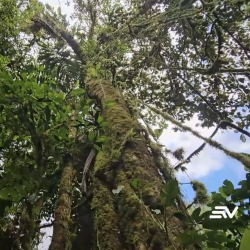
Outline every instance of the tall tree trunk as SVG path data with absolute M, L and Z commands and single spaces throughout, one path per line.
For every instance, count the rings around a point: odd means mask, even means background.
M 70 249 L 70 218 L 71 214 L 72 196 L 72 188 L 73 184 L 74 172 L 71 156 L 67 155 L 64 160 L 64 169 L 62 174 L 61 181 L 59 186 L 58 197 L 55 206 L 55 210 L 53 230 L 53 234 L 51 244 L 49 250 L 61 250 L 65 249 L 66 250 Z
M 162 179 L 159 173 L 159 163 L 148 149 L 150 142 L 140 124 L 136 119 L 132 118 L 130 111 L 122 95 L 110 82 L 96 79 L 88 82 L 88 94 L 100 104 L 102 111 L 102 115 L 110 126 L 104 130 L 105 135 L 110 137 L 110 140 L 97 155 L 94 167 L 92 188 L 93 188 L 92 210 L 94 211 L 95 240 L 89 239 L 94 242 L 91 249 L 126 250 L 162 250 L 175 249 L 176 241 L 174 240 L 177 233 L 183 230 L 183 226 L 180 221 L 171 217 L 172 212 L 177 207 L 172 207 L 168 209 L 163 209 L 160 200 L 160 193 L 163 186 Z M 55 33 L 47 22 L 39 18 L 34 18 L 33 21 L 40 24 L 43 28 L 49 32 L 53 31 L 57 36 L 64 39 L 73 50 L 84 66 L 86 63 L 86 58 L 82 52 L 78 43 L 68 34 L 64 31 L 59 29 Z M 138 180 L 143 183 L 142 188 L 136 188 L 130 183 L 134 180 Z M 84 238 L 85 232 L 91 230 L 87 227 L 82 225 L 80 234 Z M 123 189 L 117 196 L 112 191 L 118 187 Z M 157 215 L 153 213 L 151 209 L 155 209 L 158 208 L 162 213 Z M 53 235 L 52 244 L 56 244 L 54 239 L 58 239 L 59 235 Z M 116 105 L 107 105 L 109 101 L 114 101 Z M 171 218 L 166 222 L 165 217 Z M 91 218 L 88 222 L 92 226 Z M 66 233 L 68 229 L 66 230 L 59 230 Z M 58 217 L 58 221 L 62 219 Z
M 112 86 L 109 82 L 100 80 L 94 80 L 89 83 L 90 92 L 91 96 L 101 103 L 103 115 L 106 121 L 109 122 L 109 128 L 105 131 L 111 140 L 97 156 L 96 162 L 94 168 L 94 178 L 93 182 L 94 194 L 92 202 L 92 206 L 95 210 L 95 226 L 98 249 L 120 250 L 118 249 L 162 250 L 167 249 L 175 243 L 173 241 L 174 229 L 181 223 L 176 220 L 168 220 L 167 231 L 163 224 L 163 213 L 159 215 L 153 214 L 150 208 L 158 208 L 162 210 L 160 203 L 160 192 L 163 185 L 162 180 L 155 163 L 148 149 L 148 141 L 142 133 L 142 127 L 139 122 L 133 119 L 121 93 Z M 131 183 L 134 178 L 142 182 L 144 186 L 140 189 L 136 189 Z M 118 195 L 113 195 L 112 190 L 119 186 L 124 187 Z M 110 101 L 115 101 L 115 105 L 105 105 Z M 171 211 L 167 211 L 169 215 Z

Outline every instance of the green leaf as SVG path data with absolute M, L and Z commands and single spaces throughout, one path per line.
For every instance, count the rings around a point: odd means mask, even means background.
M 94 144 L 93 147 L 99 152 L 103 151 L 102 150 L 97 144 Z
M 212 230 L 206 232 L 206 236 L 207 236 L 210 242 L 216 242 L 222 244 L 220 243 L 230 242 L 230 239 L 228 238 L 226 233 L 222 231 Z
M 41 65 L 39 69 L 42 73 L 43 72 L 45 68 L 43 64 L 42 67 Z
M 96 141 L 97 142 L 104 143 L 108 141 L 108 137 L 104 136 L 99 137 Z
M 100 125 L 100 127 L 104 128 L 105 127 L 109 127 L 109 122 L 104 121 L 104 123 L 103 121 Z
M 27 193 L 24 187 L 20 186 L 18 186 L 16 190 L 18 194 L 22 197 L 27 197 Z
M 234 190 L 234 186 L 232 182 L 228 180 L 226 180 L 222 183 L 224 184 L 223 187 L 222 186 L 224 192 L 226 196 L 230 196 L 233 192 Z
M 9 198 L 9 194 L 7 188 L 3 188 L 5 189 L 0 190 L 0 199 L 4 200 L 8 200 Z
M 101 63 L 99 61 L 96 66 L 96 70 L 98 71 L 101 67 Z
M 93 142 L 95 137 L 95 133 L 91 131 L 90 131 L 88 135 L 88 138 L 90 142 Z
M 54 96 L 54 100 L 59 103 L 62 103 L 64 100 L 66 96 L 64 93 L 58 93 Z
M 212 196 L 212 200 L 216 202 L 221 202 L 225 203 L 227 201 L 225 197 L 224 197 L 219 193 L 213 193 Z
M 6 188 L 5 188 L 1 190 L 0 191 L 0 198 L 2 199 L 6 199 L 4 200 L 10 199 L 10 196 L 12 200 L 17 201 L 18 201 L 20 197 L 19 196 L 17 192 L 15 187 L 8 187 Z
M 57 132 L 57 135 L 62 139 L 66 139 L 67 140 L 68 139 L 69 131 L 69 130 L 63 127 L 58 130 L 54 132 Z
M 97 75 L 97 70 L 95 68 L 91 67 L 92 68 L 88 68 L 88 72 L 92 77 L 96 77 Z
M 116 101 L 110 100 L 105 103 L 105 107 L 111 107 L 115 105 L 116 103 Z
M 21 75 L 24 81 L 25 80 L 27 79 L 27 73 L 23 72 L 22 74 L 21 72 Z
M 78 88 L 79 86 L 79 80 L 77 80 L 75 84 L 74 88 Z
M 199 220 L 201 221 L 205 219 L 209 218 L 210 214 L 211 216 L 211 211 L 207 211 L 203 213 L 199 216 Z
M 85 89 L 79 88 L 78 89 L 74 89 L 73 92 L 72 90 L 70 94 L 73 96 L 76 96 L 81 94 L 85 94 L 86 93 Z
M 233 191 L 233 192 L 231 196 L 232 201 L 235 202 L 236 202 L 247 199 L 248 197 L 249 199 L 249 191 L 245 189 L 241 188 L 239 188 L 234 190 Z
M 13 82 L 13 78 L 11 74 L 7 73 L 5 75 L 4 73 L 4 77 L 3 75 L 5 81 L 11 82 L 12 83 Z
M 249 250 L 250 242 L 250 227 L 249 227 L 247 228 L 246 228 L 243 234 L 241 241 L 240 248 L 239 250 Z
M 165 206 L 169 206 L 174 205 L 175 201 L 175 200 L 178 196 L 180 194 L 178 182 L 177 180 L 169 180 L 164 186 L 162 190 L 163 194 L 163 203 Z
M 157 139 L 162 135 L 163 131 L 163 129 L 161 128 L 157 129 L 156 130 L 155 128 L 154 133 L 157 138 Z
M 220 187 L 219 190 L 220 194 L 225 198 L 229 197 L 225 194 L 223 187 Z
M 174 218 L 175 217 L 181 221 L 184 222 L 184 221 L 188 221 L 188 217 L 182 212 L 179 211 L 175 212 L 173 214 Z
M 98 124 L 101 124 L 103 120 L 103 117 L 101 116 L 99 116 L 97 120 Z
M 200 217 L 201 207 L 196 208 L 194 211 L 193 211 L 191 215 L 192 219 L 194 219 L 198 224 L 200 220 Z
M 234 228 L 233 224 L 233 220 L 229 218 L 215 219 L 211 219 L 208 217 L 209 218 L 205 218 L 202 222 L 202 226 L 207 229 L 216 230 L 225 230 L 230 228 Z

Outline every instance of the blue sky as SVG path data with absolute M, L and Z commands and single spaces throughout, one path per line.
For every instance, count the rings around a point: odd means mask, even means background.
M 244 179 L 244 175 L 242 179 L 231 169 L 228 172 L 227 167 L 233 167 L 233 163 L 232 165 L 229 160 L 227 165 L 226 163 L 221 169 L 220 169 L 211 173 L 204 177 L 198 178 L 198 180 L 205 184 L 206 187 L 209 193 L 213 192 L 214 191 L 218 192 L 220 187 L 222 186 L 225 179 L 229 180 L 234 184 L 235 188 L 239 187 L 238 184 L 240 180 Z M 188 197 L 189 201 L 194 197 L 194 191 L 193 191 L 191 186 L 189 185 L 183 185 L 183 190 L 184 194 Z
M 208 144 L 198 156 L 194 156 L 189 164 L 185 165 L 187 169 L 187 174 L 179 172 L 177 176 L 180 181 L 185 183 L 190 181 L 188 177 L 189 176 L 191 180 L 198 180 L 204 183 L 210 193 L 213 191 L 218 191 L 219 187 L 223 185 L 223 181 L 226 179 L 230 180 L 236 187 L 241 179 L 245 179 L 245 175 L 246 173 L 242 164 L 236 160 L 228 157 L 222 151 L 212 148 Z M 164 131 L 160 139 L 161 143 L 165 145 L 169 149 L 173 150 L 179 147 L 184 147 L 185 151 L 186 151 L 185 156 L 187 156 L 202 144 L 201 140 L 196 138 L 188 132 L 175 132 L 171 129 L 173 125 L 170 125 L 168 129 Z M 250 140 L 248 137 L 244 144 L 240 139 L 240 133 L 236 133 L 232 130 L 223 130 L 218 132 L 214 139 L 228 149 L 238 152 L 250 153 Z M 195 127 L 195 124 L 199 122 L 196 116 L 188 122 L 185 123 L 206 137 L 209 137 L 212 132 L 215 128 L 214 127 L 207 129 L 205 128 Z M 183 185 L 183 190 L 187 200 L 192 200 L 194 193 L 189 185 Z M 170 158 L 170 162 L 174 165 L 177 161 Z

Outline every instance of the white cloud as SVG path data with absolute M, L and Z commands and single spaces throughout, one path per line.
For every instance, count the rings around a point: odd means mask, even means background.
M 206 145 L 202 152 L 198 156 L 194 156 L 190 163 L 185 165 L 187 168 L 187 172 L 191 179 L 198 179 L 207 176 L 213 172 L 217 171 L 222 168 L 223 168 L 228 158 L 223 152 L 212 147 L 208 145 Z M 171 128 L 174 126 L 170 125 L 168 129 L 164 131 L 159 141 L 168 148 L 173 150 L 179 147 L 183 147 L 186 151 L 185 156 L 186 157 L 201 145 L 203 141 L 195 137 L 189 132 L 174 132 Z M 223 132 L 219 131 L 217 133 L 213 139 L 220 143 L 225 147 L 233 151 L 240 152 L 250 152 L 250 144 L 248 138 L 245 144 L 239 139 L 240 135 L 239 133 L 234 133 L 233 130 L 227 130 Z M 191 120 L 185 123 L 187 125 L 199 132 L 205 137 L 209 137 L 215 129 L 214 127 L 208 129 L 194 126 L 199 122 L 197 116 L 194 116 Z M 239 178 L 243 176 L 245 172 L 243 167 L 241 163 L 233 159 L 231 159 L 234 166 L 233 168 L 231 167 L 229 171 L 234 171 Z M 178 173 L 177 176 L 182 180 L 186 180 L 187 176 L 183 173 Z M 170 159 L 173 165 L 178 162 L 176 160 Z
M 73 8 L 72 2 L 70 1 L 60 0 L 62 1 L 58 0 L 40 0 L 38 1 L 44 4 L 48 4 L 53 7 L 54 7 L 55 11 L 59 6 L 61 8 L 62 14 L 67 14 L 68 16 L 72 14 L 74 9 Z M 71 3 L 70 4 L 68 7 L 67 2 Z
M 41 229 L 41 233 L 45 233 L 44 237 L 43 237 L 42 241 L 38 246 L 38 250 L 45 250 L 49 249 L 50 244 L 51 242 L 51 238 L 53 231 L 53 227 L 46 227 L 48 228 Z M 42 224 L 45 224 L 49 222 L 43 221 L 42 220 Z

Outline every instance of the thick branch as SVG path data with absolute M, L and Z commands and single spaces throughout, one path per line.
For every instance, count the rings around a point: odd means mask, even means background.
M 31 18 L 34 23 L 34 24 L 38 25 L 50 33 L 54 34 L 56 37 L 64 39 L 67 43 L 72 49 L 75 53 L 78 58 L 82 63 L 82 64 L 86 64 L 86 58 L 81 49 L 79 44 L 78 43 L 73 37 L 73 36 L 64 30 L 60 29 L 50 22 L 48 22 L 38 17 Z

